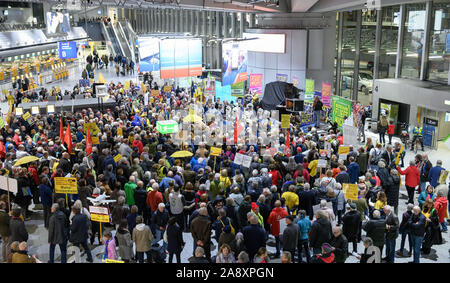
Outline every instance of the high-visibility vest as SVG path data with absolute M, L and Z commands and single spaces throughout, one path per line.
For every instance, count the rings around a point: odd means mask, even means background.
M 422 137 L 422 127 L 418 128 L 419 127 L 415 127 L 414 130 L 414 134 L 415 134 L 420 137 Z

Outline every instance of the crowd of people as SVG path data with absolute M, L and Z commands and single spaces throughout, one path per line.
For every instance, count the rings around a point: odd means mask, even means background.
M 420 255 L 430 253 L 431 247 L 442 243 L 442 233 L 446 232 L 448 186 L 439 179 L 443 167 L 440 159 L 433 164 L 425 154 L 418 154 L 405 169 L 400 142 L 382 144 L 367 137 L 363 146 L 351 145 L 346 158 L 338 155 L 339 147 L 343 145 L 342 132 L 334 124 L 329 130 L 325 124 L 302 131 L 293 116 L 289 131 L 283 130 L 279 136 L 279 148 L 270 154 L 267 149 L 276 145 L 265 145 L 257 138 L 255 143 L 230 145 L 226 136 L 221 136 L 224 142 L 213 145 L 221 148 L 221 154 L 212 156 L 210 144 L 188 141 L 176 145 L 173 135 L 158 132 L 155 122 L 175 118 L 174 110 L 187 109 L 195 102 L 191 93 L 178 88 L 168 93 L 162 92 L 150 102 L 144 101 L 147 96 L 131 82 L 130 89 L 124 91 L 123 84 L 110 82 L 107 90 L 117 104 L 103 113 L 92 108 L 45 115 L 37 115 L 25 120 L 12 114 L 6 126 L 0 130 L 0 173 L 18 180 L 17 194 L 10 193 L 10 205 L 6 190 L 0 190 L 0 232 L 2 244 L 2 262 L 40 262 L 38 257 L 28 255 L 26 222 L 39 210 L 43 210 L 43 223 L 48 232 L 49 262 L 54 262 L 56 245 L 60 248 L 62 262 L 67 262 L 67 245 L 80 246 L 86 253 L 88 262 L 93 262 L 92 246 L 104 244 L 104 259 L 119 260 L 126 262 L 181 262 L 181 254 L 189 239 L 193 247 L 190 262 L 243 263 L 250 262 L 267 263 L 281 257 L 281 262 L 343 263 L 352 255 L 362 262 L 378 262 L 377 254 L 384 254 L 383 261 L 394 262 L 396 257 L 413 257 L 413 262 L 419 262 Z M 231 113 L 238 107 L 258 114 L 260 103 L 242 100 L 235 104 L 211 100 L 199 106 L 206 111 L 213 109 L 222 114 Z M 98 204 L 108 208 L 111 223 L 92 222 L 89 207 L 94 205 L 88 198 L 96 198 L 103 195 L 116 202 Z M 55 192 L 55 177 L 76 177 L 78 194 L 63 195 Z M 400 175 L 405 175 L 408 203 L 406 211 L 399 211 Z M 347 184 L 357 184 L 358 198 L 353 200 L 347 198 L 343 189 Z M 234 162 L 238 154 L 250 156 L 253 160 L 248 167 Z M 40 159 L 21 166 L 14 166 L 14 161 L 27 156 L 34 156 Z M 99 143 L 93 145 L 86 130 L 94 122 L 97 132 L 90 128 L 90 134 L 99 137 Z M 181 150 L 189 151 L 188 157 L 175 158 L 171 155 Z M 146 76 L 147 90 L 155 87 L 151 76 Z M 363 240 L 364 252 L 358 253 L 357 246 Z M 268 253 L 268 245 L 275 245 L 276 253 Z M 400 235 L 402 242 L 397 252 L 396 240 Z M 197 127 L 205 127 L 206 121 L 199 121 Z M 404 247 L 408 238 L 409 250 Z

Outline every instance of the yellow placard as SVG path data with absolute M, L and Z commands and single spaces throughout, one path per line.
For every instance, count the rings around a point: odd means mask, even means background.
M 158 90 L 151 90 L 151 96 L 155 97 L 160 95 L 160 91 Z
M 100 131 L 100 130 L 97 125 L 96 123 L 85 123 L 84 126 L 84 130 L 86 133 L 88 128 L 90 132 L 91 137 L 92 136 L 97 136 Z
M 284 129 L 289 129 L 290 127 L 290 114 L 282 114 L 281 117 L 281 128 Z
M 219 156 L 221 154 L 222 150 L 221 148 L 215 147 L 211 147 L 211 151 L 210 155 L 213 156 Z
M 124 89 L 127 90 L 131 89 L 130 88 L 130 82 L 129 81 L 125 81 Z
M 446 184 L 446 180 L 449 174 L 449 171 L 445 170 L 442 170 L 440 176 L 439 180 L 439 184 Z
M 141 83 L 141 88 L 144 93 L 147 92 L 147 89 L 144 83 Z
M 123 136 L 123 132 L 122 128 L 117 128 L 117 136 Z
M 77 180 L 76 178 L 68 177 L 55 177 L 55 193 L 70 194 L 76 194 L 78 193 L 77 186 Z
M 90 216 L 91 214 L 91 221 L 101 222 L 105 223 L 109 223 L 110 222 L 109 215 L 99 214 L 92 214 L 91 212 Z
M 31 116 L 30 112 L 27 111 L 22 117 L 24 120 L 28 120 Z
M 165 93 L 171 92 L 172 88 L 172 86 L 164 86 L 163 90 L 164 90 Z
M 345 198 L 347 199 L 354 200 L 358 200 L 358 188 L 357 184 L 343 184 L 343 190 L 345 194 Z
M 99 139 L 99 137 L 92 136 L 91 138 L 93 146 L 94 145 L 99 145 L 100 144 Z
M 59 164 L 59 162 L 54 162 L 53 166 L 52 171 L 55 172 Z
M 121 154 L 117 154 L 114 158 L 114 161 L 117 163 L 121 158 L 122 160 L 122 158 Z
M 402 145 L 400 150 L 397 155 L 395 162 L 395 165 L 398 165 L 400 161 L 400 157 L 404 150 L 404 145 Z
M 4 80 L 4 73 L 2 70 L 0 73 L 0 80 Z
M 348 155 L 349 153 L 349 146 L 339 146 L 338 152 L 339 156 L 341 154 Z
M 5 172 L 5 175 L 8 176 L 9 176 L 10 172 L 8 169 L 4 168 Z
M 105 259 L 105 263 L 124 263 L 124 261 L 115 260 L 109 259 Z

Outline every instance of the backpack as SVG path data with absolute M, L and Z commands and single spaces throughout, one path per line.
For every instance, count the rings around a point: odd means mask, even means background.
M 231 223 L 231 222 L 230 218 L 227 217 L 228 222 L 231 229 L 231 234 L 232 232 L 234 236 L 235 234 L 235 229 Z M 225 225 L 226 226 L 220 218 L 219 222 L 220 221 L 224 229 Z

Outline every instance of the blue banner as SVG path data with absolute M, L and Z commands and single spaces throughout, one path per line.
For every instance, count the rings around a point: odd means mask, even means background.
M 145 38 L 138 38 L 137 42 L 139 53 L 140 60 L 139 63 L 139 72 L 143 72 L 160 71 L 160 49 L 159 45 L 160 41 L 158 38 L 151 37 Z
M 58 43 L 59 57 L 61 59 L 73 59 L 77 58 L 77 47 L 76 42 L 72 41 L 68 41 L 70 42 L 60 42 Z

